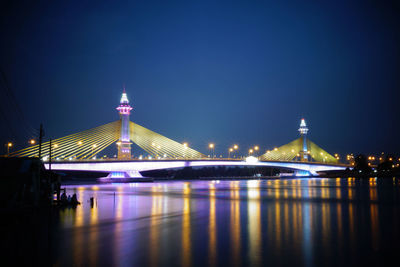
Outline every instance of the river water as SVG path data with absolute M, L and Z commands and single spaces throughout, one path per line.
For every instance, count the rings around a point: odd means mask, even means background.
M 52 263 L 63 266 L 77 265 L 166 266 L 348 266 L 360 265 L 377 266 L 391 265 L 391 261 L 400 253 L 400 180 L 394 178 L 361 180 L 352 178 L 340 179 L 312 178 L 308 179 L 248 180 L 238 181 L 169 181 L 165 182 L 66 186 L 68 194 L 76 193 L 82 204 L 75 209 L 70 208 L 59 211 L 54 222 Z M 95 199 L 93 207 L 90 202 L 91 196 Z

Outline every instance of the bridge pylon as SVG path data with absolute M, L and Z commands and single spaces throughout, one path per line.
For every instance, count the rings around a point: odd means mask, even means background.
M 129 101 L 126 92 L 124 87 L 120 102 L 120 105 L 116 108 L 119 112 L 121 123 L 120 139 L 117 143 L 118 147 L 118 159 L 131 159 L 132 156 L 131 151 L 130 130 L 130 112 L 133 108 L 129 105 Z
M 306 136 L 309 130 L 307 126 L 304 118 L 302 118 L 300 123 L 300 127 L 298 130 L 300 133 L 303 145 L 302 144 L 302 149 L 299 154 L 300 154 L 300 159 L 305 162 L 309 161 L 309 152 L 307 144 L 307 140 Z

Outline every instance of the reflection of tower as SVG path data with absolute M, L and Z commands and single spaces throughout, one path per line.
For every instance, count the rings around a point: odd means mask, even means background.
M 128 100 L 124 87 L 124 90 L 120 101 L 120 105 L 116 108 L 119 112 L 121 121 L 121 131 L 118 149 L 118 159 L 130 159 L 131 157 L 131 152 L 130 131 L 130 127 L 129 129 L 130 122 L 129 118 L 131 109 L 133 108 L 129 105 L 129 100 Z
M 301 151 L 300 152 L 301 157 L 301 161 L 308 161 L 309 158 L 308 155 L 309 152 L 308 152 L 306 136 L 308 131 L 309 130 L 307 126 L 304 118 L 302 119 L 301 120 L 300 127 L 298 130 L 300 133 L 303 140 L 303 147 Z

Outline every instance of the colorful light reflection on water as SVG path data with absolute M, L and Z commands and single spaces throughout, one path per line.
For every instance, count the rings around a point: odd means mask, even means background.
M 338 265 L 348 266 L 361 263 L 378 264 L 400 246 L 394 242 L 399 240 L 400 196 L 400 182 L 396 179 L 377 180 L 373 178 L 367 180 L 339 179 L 300 179 L 225 181 L 196 181 L 67 186 L 67 194 L 76 193 L 82 204 L 75 209 L 60 210 L 55 261 L 62 265 L 74 265 L 175 266 L 260 266 L 267 265 L 329 266 Z M 89 200 L 92 196 L 95 200 L 93 208 Z

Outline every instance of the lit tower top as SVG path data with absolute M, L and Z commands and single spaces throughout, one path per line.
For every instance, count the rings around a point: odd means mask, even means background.
M 309 130 L 307 126 L 304 118 L 301 119 L 300 128 L 297 130 L 299 131 L 301 135 L 306 135 L 308 131 Z
M 120 112 L 119 113 L 121 121 L 121 132 L 120 139 L 118 143 L 118 159 L 129 159 L 131 158 L 131 154 L 130 131 L 130 122 L 129 115 L 130 117 L 130 112 L 133 108 L 129 105 L 129 101 L 126 92 L 124 87 L 124 89 L 121 97 L 120 104 L 116 109 Z
M 301 157 L 303 161 L 307 161 L 308 159 L 308 152 L 306 136 L 309 130 L 307 126 L 304 118 L 301 119 L 300 127 L 298 130 L 300 133 L 301 137 L 303 140 L 303 148 L 301 152 L 302 157 Z
M 130 115 L 130 112 L 133 108 L 129 105 L 129 101 L 126 94 L 125 87 L 124 89 L 121 97 L 120 104 L 116 109 L 118 110 L 120 115 Z

